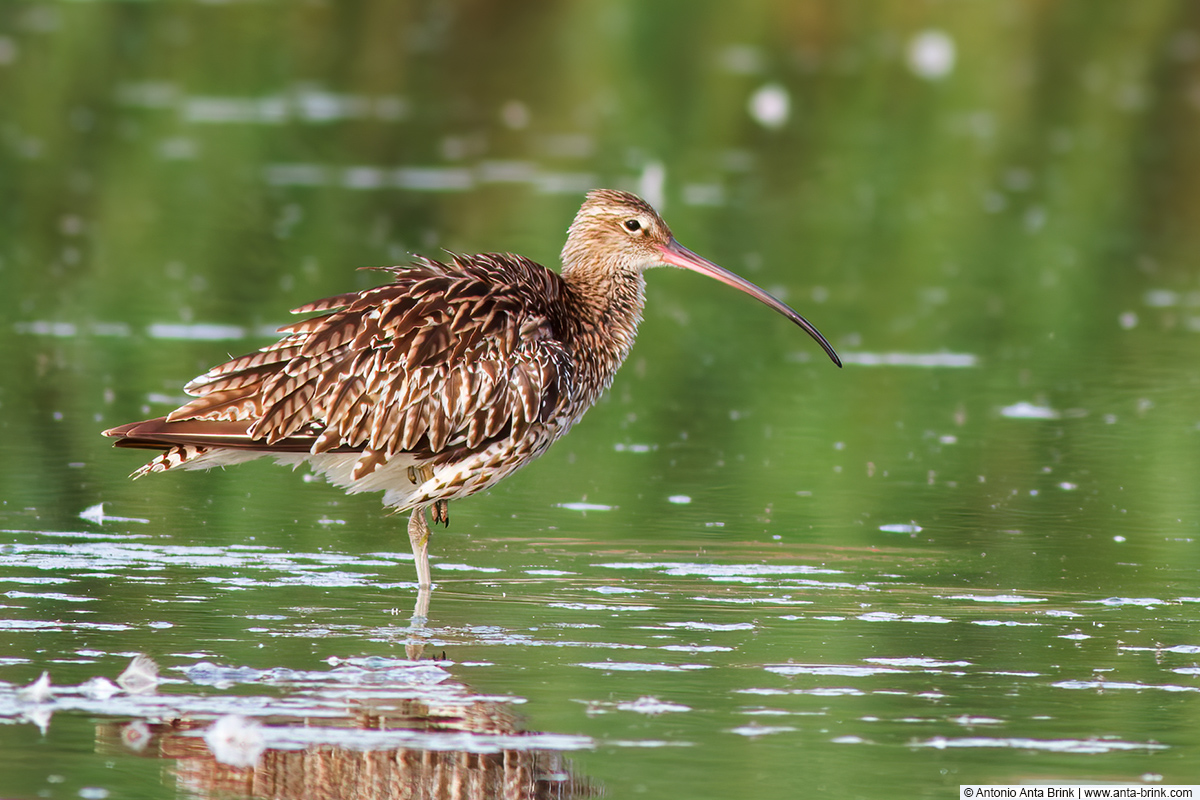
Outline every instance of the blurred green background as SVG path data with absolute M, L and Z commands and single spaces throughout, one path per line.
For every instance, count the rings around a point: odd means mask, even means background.
M 80 528 L 80 511 L 103 500 L 112 513 L 150 519 L 155 533 L 194 543 L 274 542 L 285 548 L 406 549 L 401 520 L 264 462 L 224 472 L 125 480 L 140 461 L 99 437 L 105 427 L 171 409 L 187 380 L 221 359 L 265 345 L 292 306 L 380 281 L 363 267 L 402 263 L 413 253 L 515 251 L 555 267 L 567 225 L 589 187 L 639 191 L 660 209 L 683 244 L 776 293 L 816 324 L 847 360 L 838 372 L 805 335 L 748 299 L 689 273 L 652 272 L 641 338 L 608 397 L 548 456 L 488 494 L 451 507 L 452 528 L 434 535 L 433 555 L 459 559 L 465 533 L 631 542 L 636 552 L 697 545 L 718 559 L 750 541 L 823 548 L 904 548 L 906 540 L 879 525 L 918 524 L 930 586 L 1195 599 L 1200 529 L 1196 337 L 1200 336 L 1200 4 L 1186 0 L 838 0 L 775 2 L 458 2 L 440 1 L 4 2 L 0 7 L 0 506 L 7 528 L 24 533 Z M 113 613 L 133 615 L 143 586 L 118 581 L 103 594 Z M 583 501 L 616 508 L 564 521 L 559 504 Z M 482 549 L 471 558 L 508 567 L 529 555 Z M 350 523 L 335 529 L 313 523 L 333 510 Z M 1170 624 L 1195 630 L 1194 603 Z

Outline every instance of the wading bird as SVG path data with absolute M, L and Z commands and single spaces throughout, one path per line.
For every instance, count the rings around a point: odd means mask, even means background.
M 560 275 L 516 254 L 451 255 L 445 263 L 419 257 L 409 266 L 391 267 L 392 281 L 372 289 L 335 296 L 294 309 L 293 313 L 315 315 L 280 329 L 279 342 L 213 368 L 184 386 L 196 398 L 163 417 L 105 430 L 118 446 L 165 451 L 135 472 L 134 477 L 177 468 L 203 469 L 234 464 L 269 455 L 284 464 L 306 463 L 349 493 L 384 491 L 383 504 L 411 512 L 408 528 L 421 589 L 430 587 L 427 509 L 435 522 L 448 523 L 447 502 L 484 490 L 534 459 L 569 429 L 609 386 L 631 348 L 644 305 L 644 270 L 664 264 L 693 270 L 745 292 L 787 317 L 815 339 L 838 367 L 842 364 L 829 342 L 803 317 L 767 292 L 680 245 L 658 213 L 639 197 L 616 190 L 590 191 L 567 233 Z

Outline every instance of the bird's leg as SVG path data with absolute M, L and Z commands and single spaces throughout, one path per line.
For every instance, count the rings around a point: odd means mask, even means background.
M 412 631 L 423 630 L 428 620 L 431 593 L 428 588 L 421 587 L 418 591 L 418 596 L 410 622 Z
M 422 586 L 418 588 L 417 600 L 411 619 L 405 646 L 406 657 L 413 662 L 421 659 L 425 645 L 425 637 L 429 636 L 426 628 L 428 617 L 431 592 L 428 587 Z
M 426 515 L 426 508 L 431 509 L 433 522 L 448 525 L 448 502 L 443 499 L 433 501 L 430 505 L 414 508 L 410 516 L 409 527 L 409 535 L 417 567 L 419 588 L 428 589 L 432 585 L 428 561 L 428 542 L 430 530 Z M 434 478 L 433 467 L 424 463 L 408 467 L 408 477 L 413 484 L 427 483 Z
M 410 516 L 408 527 L 408 532 L 416 565 L 418 577 L 418 590 L 428 591 L 432 584 L 428 556 L 428 543 L 430 531 L 426 516 L 426 506 L 420 506 L 413 509 Z

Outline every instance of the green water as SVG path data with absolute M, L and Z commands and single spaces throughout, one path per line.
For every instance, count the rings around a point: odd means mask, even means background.
M 500 763 L 542 776 L 538 796 L 952 797 L 958 785 L 1049 780 L 1200 783 L 1200 372 L 1195 355 L 1200 334 L 1200 8 L 1190 2 L 449 3 L 445 2 L 13 2 L 0 14 L 0 530 L 0 795 L 7 797 L 450 796 L 429 765 L 443 757 L 476 778 Z M 513 250 L 552 265 L 583 192 L 598 185 L 635 190 L 657 203 L 682 243 L 778 294 L 817 325 L 846 360 L 838 371 L 802 332 L 749 299 L 690 273 L 654 271 L 639 341 L 608 396 L 544 458 L 486 494 L 451 504 L 451 525 L 432 539 L 434 590 L 425 627 L 409 624 L 418 595 L 402 517 L 271 463 L 129 481 L 139 454 L 112 450 L 101 429 L 174 408 L 186 381 L 222 359 L 266 345 L 292 306 L 378 282 L 359 267 L 399 263 L 415 252 Z M 230 713 L 265 725 L 265 752 L 252 768 L 219 763 L 200 734 Z M 164 681 L 149 695 L 79 688 L 99 675 L 114 681 L 137 652 L 157 661 Z M 18 693 L 47 670 L 56 693 Z

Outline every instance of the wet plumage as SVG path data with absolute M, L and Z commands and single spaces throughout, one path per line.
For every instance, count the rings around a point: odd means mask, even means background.
M 831 346 L 803 318 L 758 288 L 679 246 L 658 214 L 641 199 L 623 192 L 600 190 L 590 193 L 568 231 L 561 276 L 521 256 L 509 254 L 455 255 L 443 262 L 420 257 L 412 265 L 388 268 L 393 281 L 375 288 L 325 299 L 293 310 L 309 317 L 280 329 L 283 338 L 264 349 L 215 367 L 184 386 L 196 398 L 164 417 L 107 430 L 118 446 L 164 450 L 134 476 L 172 469 L 222 467 L 270 454 L 283 463 L 306 463 L 349 492 L 384 491 L 384 504 L 413 511 L 409 527 L 421 586 L 429 586 L 425 508 L 432 508 L 435 521 L 446 522 L 446 502 L 487 488 L 542 453 L 580 418 L 609 385 L 632 345 L 644 303 L 644 269 L 669 263 L 707 274 L 755 296 L 809 331 L 839 365 Z

